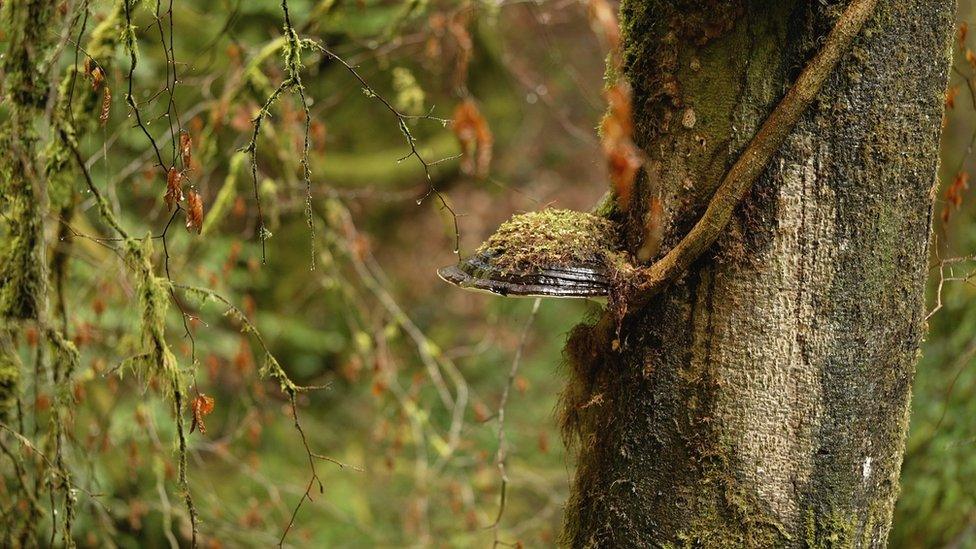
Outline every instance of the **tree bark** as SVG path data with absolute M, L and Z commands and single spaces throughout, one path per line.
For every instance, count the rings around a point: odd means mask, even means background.
M 924 326 L 924 290 L 939 137 L 951 49 L 953 3 L 939 0 L 882 0 L 852 49 L 759 180 L 716 245 L 685 274 L 620 327 L 607 312 L 598 322 L 576 327 L 565 349 L 572 376 L 564 396 L 562 418 L 568 438 L 578 446 L 578 465 L 561 541 L 568 546 L 831 546 L 884 547 L 888 535 L 907 428 L 911 384 Z M 633 87 L 636 141 L 649 156 L 628 211 L 617 211 L 632 252 L 641 247 L 651 198 L 664 204 L 664 251 L 680 240 L 697 219 L 720 179 L 829 30 L 845 2 L 690 0 L 674 1 L 623 0 L 621 18 L 624 37 L 624 72 Z

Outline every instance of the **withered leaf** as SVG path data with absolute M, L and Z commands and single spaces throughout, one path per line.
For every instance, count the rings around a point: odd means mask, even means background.
M 610 179 L 615 190 L 619 206 L 626 211 L 629 207 L 637 172 L 641 165 L 641 159 L 638 149 L 631 139 L 633 128 L 630 89 L 625 82 L 621 82 L 609 88 L 606 93 L 609 111 L 602 122 L 601 131 L 603 149 L 608 165 Z
M 167 188 L 164 199 L 168 210 L 172 210 L 176 204 L 183 200 L 184 197 L 182 189 L 182 183 L 183 173 L 174 166 L 170 168 L 167 174 Z
M 98 90 L 102 85 L 104 81 L 105 77 L 105 73 L 100 67 L 96 65 L 91 69 L 90 74 L 91 76 L 93 89 Z
M 103 93 L 103 99 L 102 101 L 99 119 L 101 125 L 104 126 L 109 119 L 112 99 L 111 91 L 109 86 L 105 86 Z
M 203 204 L 202 199 L 196 191 L 191 189 L 187 192 L 186 199 L 187 203 L 186 208 L 186 227 L 188 231 L 199 233 L 201 232 L 203 220 Z
M 201 393 L 195 397 L 191 404 L 192 418 L 190 433 L 198 428 L 202 434 L 206 434 L 206 427 L 203 419 L 208 415 L 213 412 L 215 404 L 214 398 Z
M 191 165 L 192 157 L 192 140 L 190 135 L 187 131 L 180 132 L 179 148 L 184 168 L 189 169 Z
M 464 173 L 483 177 L 488 174 L 492 156 L 493 136 L 487 123 L 472 99 L 466 99 L 459 104 L 454 111 L 452 128 L 458 140 L 462 150 L 461 168 Z
M 956 176 L 951 184 L 946 188 L 945 197 L 945 203 L 941 216 L 943 223 L 948 222 L 952 209 L 959 209 L 962 204 L 964 191 L 968 189 L 968 184 L 969 176 L 968 172 L 959 172 Z
M 945 104 L 947 109 L 953 109 L 955 106 L 955 101 L 959 91 L 959 86 L 950 86 L 947 91 L 945 100 Z

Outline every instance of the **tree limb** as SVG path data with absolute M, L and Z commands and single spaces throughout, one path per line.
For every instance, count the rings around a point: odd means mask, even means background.
M 783 98 L 766 120 L 746 148 L 726 174 L 709 203 L 705 212 L 688 234 L 662 258 L 647 268 L 635 268 L 628 278 L 627 308 L 635 311 L 641 308 L 667 284 L 689 268 L 694 261 L 714 243 L 727 226 L 735 209 L 803 115 L 843 56 L 848 52 L 854 40 L 873 11 L 877 0 L 852 0 L 831 31 L 821 49 L 809 62 Z

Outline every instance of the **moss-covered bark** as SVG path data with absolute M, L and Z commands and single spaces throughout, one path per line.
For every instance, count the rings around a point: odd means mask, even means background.
M 11 423 L 17 400 L 17 393 L 23 368 L 19 357 L 13 344 L 12 337 L 8 330 L 0 330 L 0 423 Z
M 608 316 L 574 330 L 566 349 L 573 376 L 564 399 L 563 420 L 568 435 L 579 449 L 579 462 L 562 538 L 569 546 L 884 546 L 897 493 L 913 371 L 923 330 L 923 290 L 939 132 L 948 67 L 953 5 L 933 0 L 882 1 L 847 59 L 827 83 L 821 97 L 795 129 L 711 253 L 618 331 Z M 650 156 L 630 210 L 616 214 L 625 224 L 629 249 L 640 247 L 645 210 L 651 197 L 660 197 L 665 207 L 665 252 L 695 221 L 720 178 L 830 28 L 843 2 L 685 0 L 677 2 L 625 0 L 622 6 L 626 73 L 634 89 L 636 140 Z
M 5 101 L 7 105 L 9 122 L 0 133 L 0 195 L 4 197 L 2 240 L 0 247 L 0 319 L 36 319 L 39 312 L 44 280 L 44 264 L 41 208 L 44 198 L 44 191 L 35 162 L 38 137 L 34 124 L 37 114 L 41 112 L 47 97 L 48 87 L 43 69 L 46 55 L 53 41 L 47 24 L 53 17 L 55 2 L 42 0 L 9 3 L 0 13 L 0 21 L 10 30 L 9 42 L 2 67 Z

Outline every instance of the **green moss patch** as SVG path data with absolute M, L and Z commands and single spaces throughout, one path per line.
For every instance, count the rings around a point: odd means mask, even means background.
M 541 268 L 590 264 L 609 264 L 616 257 L 619 246 L 616 228 L 610 220 L 589 213 L 558 209 L 547 209 L 541 211 L 517 215 L 501 225 L 498 230 L 479 247 L 476 253 L 493 255 L 492 264 L 503 270 L 531 270 Z
M 19 389 L 22 366 L 19 358 L 12 346 L 8 336 L 0 333 L 0 422 L 9 423 L 12 417 L 12 412 L 15 408 Z

